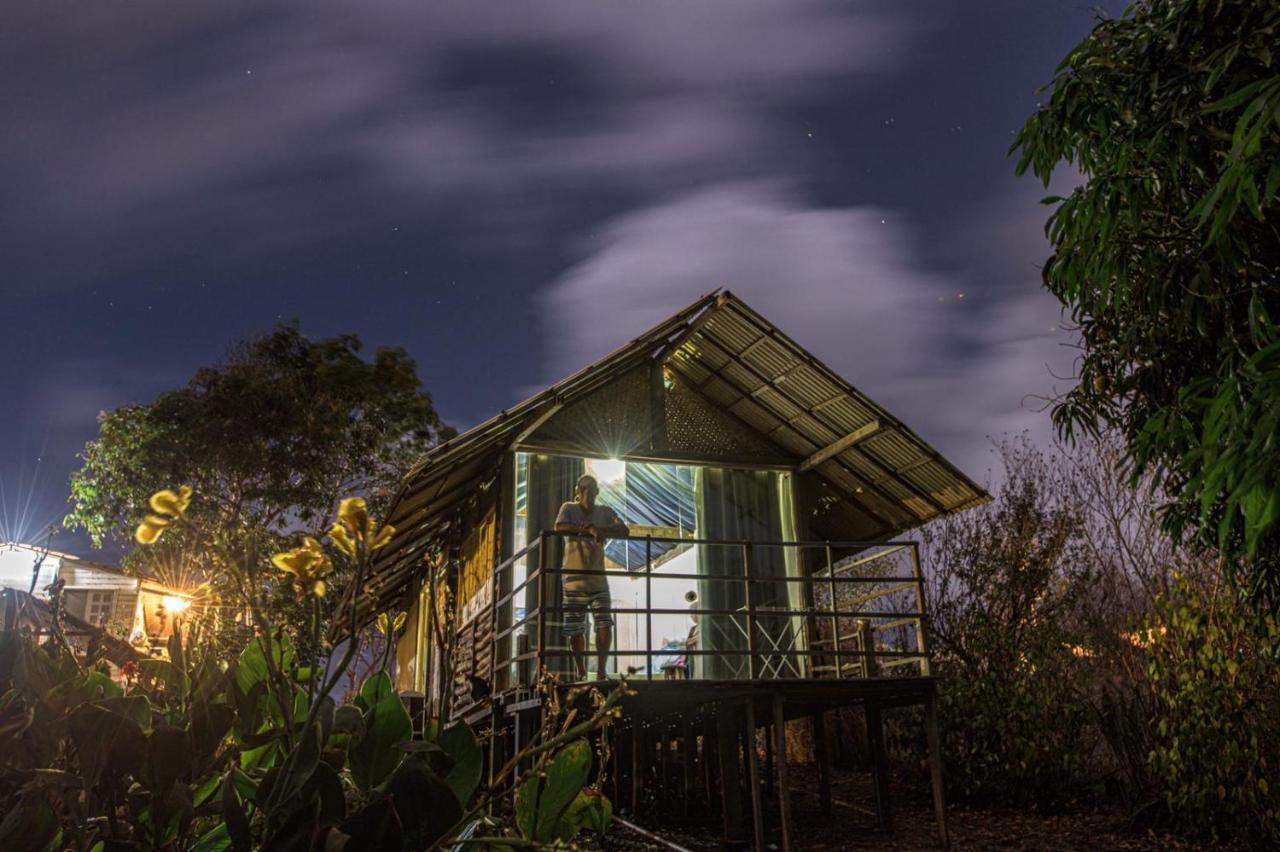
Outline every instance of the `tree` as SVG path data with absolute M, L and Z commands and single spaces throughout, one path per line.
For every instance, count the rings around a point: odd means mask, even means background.
M 400 348 L 378 349 L 371 364 L 360 357 L 360 340 L 350 334 L 312 342 L 291 323 L 235 346 L 224 363 L 199 370 L 186 387 L 164 393 L 149 405 L 130 405 L 100 416 L 100 436 L 86 445 L 80 469 L 72 475 L 69 527 L 87 530 L 96 544 L 131 541 L 152 493 L 173 483 L 188 485 L 205 497 L 192 511 L 191 523 L 206 531 L 229 536 L 260 535 L 266 542 L 292 532 L 319 535 L 341 496 L 367 494 L 375 512 L 411 464 L 433 443 L 454 433 L 441 424 L 429 395 L 421 389 L 414 361 Z M 165 537 L 169 552 L 182 549 L 183 535 Z
M 1217 549 L 1256 599 L 1273 607 L 1280 604 L 1280 339 L 1275 320 L 1280 317 L 1280 214 L 1280 68 L 1273 53 L 1280 44 L 1280 3 L 1254 0 L 1149 0 L 1133 4 L 1120 19 L 1102 21 L 1061 63 L 1050 86 L 1050 96 L 1020 131 L 1011 150 L 1020 152 L 1018 173 L 1029 169 L 1047 185 L 1058 164 L 1069 164 L 1084 178 L 1068 197 L 1045 199 L 1056 206 L 1045 227 L 1053 252 L 1043 271 L 1044 283 L 1067 307 L 1082 336 L 1079 383 L 1055 405 L 1054 419 L 1063 435 L 1115 426 L 1126 439 L 1134 481 L 1148 474 L 1171 497 L 1164 523 L 1177 541 L 1193 534 Z

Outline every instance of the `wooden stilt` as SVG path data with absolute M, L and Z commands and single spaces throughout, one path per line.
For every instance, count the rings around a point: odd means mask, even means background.
M 669 755 L 668 742 L 668 729 L 664 723 L 656 732 L 659 765 L 658 772 L 660 780 L 659 795 L 665 808 L 669 801 L 668 759 Z
M 820 806 L 822 814 L 830 816 L 832 812 L 831 781 L 830 774 L 830 762 L 828 753 L 825 720 L 823 711 L 819 710 L 812 717 L 812 733 L 819 786 Z
M 772 723 L 768 722 L 765 726 L 765 778 L 766 790 L 771 796 L 775 791 L 774 777 L 774 728 Z
M 755 848 L 761 850 L 766 849 L 763 822 L 763 810 L 759 766 L 759 758 L 756 747 L 756 717 L 754 701 L 749 698 L 746 703 L 745 722 L 746 747 L 745 752 L 750 790 Z
M 739 726 L 736 722 L 735 707 L 721 702 L 716 718 L 717 748 L 719 767 L 723 825 L 725 841 L 731 845 L 745 841 L 743 826 L 737 739 Z
M 630 728 L 631 772 L 630 784 L 631 792 L 631 812 L 633 816 L 638 814 L 640 805 L 641 763 L 641 743 L 642 735 L 638 719 Z
M 949 836 L 946 818 L 945 794 L 938 714 L 936 688 L 929 691 L 926 701 L 926 730 L 934 809 L 940 843 L 944 849 L 949 849 Z
M 889 793 L 889 769 L 884 740 L 882 712 L 878 702 L 869 699 L 866 704 L 867 736 L 873 775 L 873 785 L 880 828 L 885 831 L 892 831 L 892 817 Z
M 717 809 L 715 766 L 719 763 L 715 760 L 716 742 L 714 719 L 712 715 L 706 715 L 703 720 L 702 755 L 702 774 L 704 786 L 704 799 L 710 809 Z
M 775 760 L 777 768 L 778 790 L 783 852 L 788 852 L 792 849 L 791 826 L 790 791 L 786 751 L 786 730 L 783 698 L 779 693 L 772 696 L 772 710 L 775 741 Z
M 691 802 L 696 782 L 694 774 L 697 744 L 691 720 L 685 720 L 684 724 L 682 750 L 683 790 L 683 815 L 687 818 L 690 814 Z

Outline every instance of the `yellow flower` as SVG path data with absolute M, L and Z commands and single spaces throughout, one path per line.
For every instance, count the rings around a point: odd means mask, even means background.
M 346 528 L 343 524 L 335 522 L 329 530 L 329 535 L 335 546 L 350 557 L 354 557 L 356 553 L 356 543 L 349 535 Z
M 188 508 L 193 492 L 191 486 L 181 486 L 177 492 L 169 489 L 163 489 L 153 494 L 149 499 L 150 506 L 155 514 L 148 514 L 136 530 L 135 537 L 140 544 L 151 544 L 157 541 L 165 529 L 172 525 L 176 519 L 180 518 Z
M 373 521 L 369 516 L 366 500 L 361 497 L 350 497 L 343 499 L 340 503 L 338 514 L 339 521 L 346 526 L 355 539 L 364 540 L 368 534 L 372 532 Z
M 399 612 L 392 621 L 388 613 L 384 612 L 377 617 L 376 623 L 379 630 L 384 634 L 391 635 L 400 631 L 403 627 L 407 619 L 407 612 Z
M 135 535 L 136 540 L 142 544 L 151 544 L 158 540 L 165 529 L 172 525 L 172 519 L 155 515 L 148 514 L 137 528 Z
M 338 522 L 331 527 L 330 536 L 338 547 L 351 556 L 355 555 L 357 543 L 364 543 L 370 551 L 381 549 L 389 543 L 395 532 L 395 527 L 385 526 L 378 530 L 377 521 L 369 515 L 366 500 L 360 497 L 349 497 L 341 501 L 338 512 Z
M 333 569 L 331 561 L 321 546 L 314 538 L 305 537 L 303 545 L 288 551 L 274 555 L 271 560 L 279 569 L 293 575 L 293 583 L 301 592 L 314 594 L 318 597 L 324 597 L 327 589 L 324 579 Z
M 181 517 L 188 508 L 193 492 L 191 486 L 181 486 L 176 494 L 173 490 L 165 489 L 157 492 L 150 497 L 150 505 L 152 510 L 159 515 L 174 517 Z

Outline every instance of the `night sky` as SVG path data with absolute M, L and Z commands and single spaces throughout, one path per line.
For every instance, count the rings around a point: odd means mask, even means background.
M 155 398 L 246 336 L 294 318 L 308 336 L 356 332 L 368 346 L 401 345 L 413 355 L 443 417 L 462 429 L 575 370 L 707 291 L 727 286 L 983 482 L 993 461 L 990 437 L 1027 430 L 1043 442 L 1051 431 L 1038 397 L 1064 389 L 1073 354 L 1057 303 L 1039 289 L 1045 192 L 1031 178 L 1017 179 L 1005 151 L 1060 57 L 1089 30 L 1099 11 L 1084 2 L 836 2 L 832 0 L 681 0 L 677 2 L 479 2 L 219 3 L 7 3 L 0 38 L 0 383 L 6 405 L 0 423 L 1 532 L 30 539 L 63 514 L 68 477 L 100 411 Z M 84 539 L 62 532 L 55 546 L 84 553 Z

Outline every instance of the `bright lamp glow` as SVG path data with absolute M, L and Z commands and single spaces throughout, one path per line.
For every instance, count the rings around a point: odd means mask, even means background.
M 181 612 L 190 606 L 190 600 L 182 597 L 166 595 L 162 599 L 162 603 L 167 612 L 174 614 Z
M 595 477 L 601 486 L 618 482 L 623 479 L 625 472 L 625 462 L 618 459 L 609 459 L 607 460 L 589 460 L 587 465 L 589 473 Z

